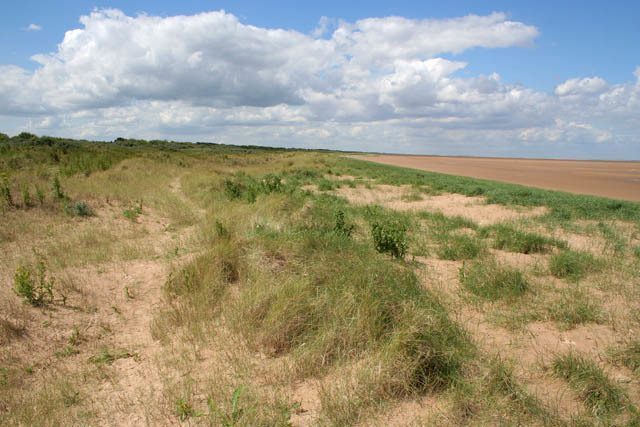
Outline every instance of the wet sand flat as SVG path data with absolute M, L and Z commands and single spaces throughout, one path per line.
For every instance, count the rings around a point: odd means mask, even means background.
M 640 162 L 557 160 L 535 159 L 496 158 L 421 156 L 413 155 L 360 155 L 351 157 L 379 163 L 442 173 L 472 177 L 519 184 L 534 187 L 634 201 L 640 201 Z

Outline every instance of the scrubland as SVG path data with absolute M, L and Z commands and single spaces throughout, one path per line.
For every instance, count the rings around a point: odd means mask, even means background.
M 0 420 L 7 425 L 220 425 L 224 426 L 321 425 L 638 425 L 640 421 L 640 204 L 386 166 L 345 157 L 342 153 L 116 139 L 113 143 L 81 142 L 23 134 L 10 138 L 0 135 Z

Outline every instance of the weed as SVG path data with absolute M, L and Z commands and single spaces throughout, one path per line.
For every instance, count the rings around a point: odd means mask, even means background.
M 230 411 L 224 411 L 217 407 L 217 406 L 213 400 L 209 398 L 207 402 L 210 411 L 220 417 L 222 427 L 234 427 L 238 424 L 244 412 L 239 403 L 241 395 L 244 389 L 243 385 L 234 389 L 230 402 Z
M 111 350 L 105 347 L 103 347 L 101 351 L 97 354 L 88 359 L 93 363 L 97 365 L 109 365 L 116 361 L 116 360 L 133 357 L 137 357 L 135 354 L 125 350 Z
M 478 257 L 482 251 L 482 246 L 478 239 L 467 235 L 451 234 L 441 238 L 443 241 L 438 250 L 438 255 L 441 259 L 450 260 L 466 260 Z
M 93 216 L 94 214 L 92 210 L 88 204 L 82 201 L 78 201 L 65 205 L 65 211 L 68 215 L 75 216 L 84 217 Z
M 387 219 L 374 220 L 371 224 L 371 232 L 374 242 L 374 246 L 377 251 L 381 253 L 389 253 L 396 258 L 404 258 L 408 247 L 407 238 L 407 225 L 405 221 L 394 219 Z
M 36 198 L 41 206 L 42 205 L 45 203 L 45 194 L 43 190 L 38 186 L 36 184 L 35 188 L 35 192 Z
M 225 238 L 229 237 L 229 231 L 219 220 L 215 220 L 214 228 L 215 236 L 221 238 Z
M 59 177 L 56 175 L 53 180 L 52 183 L 52 190 L 54 199 L 59 200 L 64 200 L 66 197 L 62 188 Z
M 74 346 L 70 344 L 67 344 L 63 349 L 55 352 L 55 356 L 59 358 L 64 358 L 79 354 L 80 351 Z
M 549 268 L 552 274 L 559 278 L 566 278 L 573 281 L 578 281 L 588 274 L 598 270 L 601 263 L 589 253 L 576 251 L 565 249 L 551 257 L 549 261 Z
M 54 282 L 54 278 L 48 278 L 46 272 L 46 266 L 43 261 L 39 261 L 34 269 L 23 266 L 18 267 L 14 276 L 14 291 L 27 302 L 34 306 L 41 306 L 53 302 L 54 294 L 53 295 Z
M 80 392 L 76 390 L 70 385 L 65 383 L 61 388 L 60 392 L 61 394 L 62 402 L 66 408 L 76 405 L 80 402 Z
M 11 189 L 9 185 L 6 181 L 3 181 L 0 185 L 0 194 L 6 206 L 11 207 L 15 206 L 14 205 L 14 204 L 12 196 Z
M 196 411 L 188 400 L 182 397 L 181 397 L 176 400 L 175 405 L 175 411 L 176 415 L 181 422 L 183 422 L 192 417 L 197 416 L 197 412 Z
M 140 200 L 133 206 L 129 207 L 129 208 L 124 210 L 123 213 L 124 217 L 128 219 L 133 222 L 137 221 L 138 217 L 142 214 L 142 201 Z
M 517 297 L 522 295 L 529 289 L 529 285 L 522 272 L 513 268 L 499 264 L 494 261 L 483 260 L 465 264 L 460 270 L 460 281 L 463 286 L 476 295 L 489 300 L 496 300 L 502 298 Z
M 621 411 L 627 399 L 626 393 L 611 380 L 606 375 L 594 362 L 576 354 L 571 353 L 559 356 L 552 362 L 552 369 L 555 375 L 568 381 L 571 387 L 578 393 L 585 404 L 595 416 L 606 416 L 615 414 Z
M 30 192 L 28 187 L 24 186 L 21 191 L 22 197 L 22 203 L 24 208 L 27 208 L 32 206 L 32 200 Z
M 335 217 L 335 221 L 334 232 L 343 236 L 350 237 L 352 233 L 355 226 L 352 224 L 347 224 L 345 220 L 345 214 L 343 210 L 340 209 L 336 211 Z

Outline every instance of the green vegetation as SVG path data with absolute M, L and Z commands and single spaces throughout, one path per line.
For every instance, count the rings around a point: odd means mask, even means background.
M 526 254 L 537 253 L 544 253 L 549 252 L 553 247 L 562 248 L 566 248 L 566 242 L 561 241 L 543 236 L 535 233 L 521 231 L 511 226 L 504 224 L 500 224 L 484 228 L 481 233 L 482 237 L 489 237 L 493 239 L 493 248 L 497 249 Z
M 54 279 L 47 276 L 46 267 L 44 261 L 39 261 L 35 267 L 20 266 L 16 271 L 14 277 L 14 291 L 27 302 L 34 306 L 42 306 L 53 302 L 54 296 L 53 292 L 54 286 Z
M 144 419 L 150 424 L 183 423 L 218 425 L 373 425 L 393 423 L 420 425 L 560 425 L 566 422 L 621 424 L 634 421 L 635 396 L 603 373 L 620 368 L 615 378 L 638 374 L 638 345 L 626 335 L 640 326 L 633 302 L 639 298 L 637 241 L 640 224 L 638 204 L 376 165 L 328 152 L 117 139 L 109 143 L 74 141 L 24 134 L 0 140 L 0 249 L 3 253 L 0 274 L 14 278 L 13 285 L 0 290 L 0 416 L 7 425 L 96 425 Z M 515 364 L 525 351 L 554 358 L 558 343 L 584 331 L 589 334 L 609 333 L 623 345 L 609 350 L 604 372 L 594 362 L 596 352 L 556 359 L 550 371 L 535 363 Z M 510 222 L 485 226 L 475 203 L 457 211 L 467 216 L 402 209 L 427 206 L 427 201 L 410 205 L 403 202 L 448 192 L 485 197 L 488 203 L 500 203 L 515 212 Z M 585 401 L 591 415 L 575 418 L 544 389 L 553 374 L 561 378 Z M 577 237 L 605 249 L 596 256 L 572 250 L 555 236 Z M 361 204 L 382 194 L 380 184 L 399 185 L 391 202 L 376 206 Z M 517 213 L 534 206 L 545 206 L 544 216 L 520 218 Z M 431 404 L 400 414 L 406 403 L 427 398 Z M 138 390 L 126 376 L 152 372 Z M 124 405 L 111 405 L 114 386 L 122 393 Z M 549 340 L 530 340 L 537 334 Z M 523 254 L 496 253 L 493 249 Z
M 558 357 L 553 361 L 552 368 L 555 375 L 568 381 L 570 385 L 580 396 L 584 403 L 596 417 L 614 415 L 622 410 L 628 399 L 626 393 L 607 376 L 596 363 L 576 354 L 567 354 Z
M 462 285 L 471 292 L 476 295 L 489 300 L 496 300 L 502 298 L 511 298 L 521 296 L 528 290 L 530 286 L 522 273 L 515 269 L 502 265 L 490 260 L 480 260 L 464 265 L 460 270 L 460 280 Z
M 576 251 L 565 249 L 554 255 L 550 258 L 549 264 L 549 268 L 552 274 L 559 278 L 566 278 L 572 281 L 578 281 L 583 278 L 588 274 L 599 270 L 601 262 L 594 257 L 589 253 Z

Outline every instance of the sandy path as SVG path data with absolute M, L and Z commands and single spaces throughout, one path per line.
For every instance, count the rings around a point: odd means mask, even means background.
M 354 158 L 385 164 L 443 173 L 514 183 L 535 187 L 608 197 L 618 199 L 640 201 L 640 162 L 590 161 L 523 159 L 461 157 L 416 156 L 410 155 L 359 155 Z

